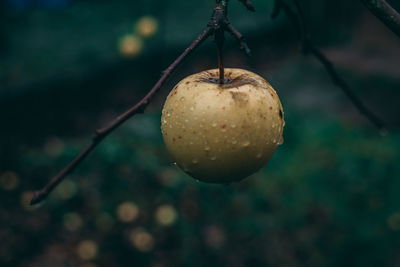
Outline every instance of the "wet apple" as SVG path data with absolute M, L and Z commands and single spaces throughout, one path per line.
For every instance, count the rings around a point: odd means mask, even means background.
M 284 141 L 282 135 L 284 124 L 283 109 L 277 94 L 270 84 L 260 76 L 247 70 L 225 68 L 225 79 L 222 85 L 218 81 L 219 71 L 216 69 L 205 71 L 189 76 L 178 83 L 169 94 L 162 111 L 161 127 L 164 141 L 171 156 L 178 166 L 189 175 L 198 180 L 210 183 L 228 183 L 240 180 L 256 172 L 261 168 L 266 165 L 278 146 Z

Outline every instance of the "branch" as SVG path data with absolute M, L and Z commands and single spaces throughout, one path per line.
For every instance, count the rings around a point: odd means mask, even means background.
M 227 22 L 226 26 L 227 28 L 226 30 L 235 38 L 239 41 L 240 45 L 240 49 L 245 51 L 244 52 L 249 56 L 251 56 L 251 51 L 248 46 L 243 36 L 239 31 L 235 29 L 231 23 Z
M 229 22 L 226 16 L 228 7 L 229 0 L 216 0 L 217 4 L 212 15 L 211 19 L 206 28 L 180 56 L 164 71 L 160 79 L 141 101 L 116 118 L 107 126 L 96 131 L 92 139 L 80 153 L 43 188 L 40 190 L 35 192 L 30 204 L 33 205 L 37 204 L 44 200 L 53 189 L 86 158 L 89 153 L 107 136 L 127 120 L 136 114 L 143 113 L 152 98 L 159 90 L 166 80 L 176 69 L 188 55 L 192 53 L 200 44 L 213 34 L 217 43 L 220 74 L 219 81 L 224 82 L 224 70 L 222 58 L 222 48 L 224 40 L 224 32 L 227 31 L 234 35 L 240 42 L 242 47 L 249 53 L 250 50 L 245 42 L 243 37 Z M 243 1 L 244 4 L 250 5 L 251 1 Z
M 77 167 L 98 144 L 109 134 L 134 115 L 139 113 L 143 113 L 152 98 L 156 94 L 167 79 L 175 70 L 189 54 L 190 54 L 205 40 L 211 35 L 212 31 L 211 27 L 207 27 L 179 57 L 165 70 L 159 80 L 141 101 L 116 118 L 107 126 L 96 131 L 90 143 L 88 143 L 81 153 L 62 170 L 42 189 L 35 192 L 30 204 L 34 205 L 39 203 L 46 198 L 51 191 L 70 173 Z
M 251 1 L 247 0 L 239 0 L 248 10 L 254 12 L 255 10 L 255 9 Z
M 376 127 L 382 131 L 386 130 L 384 122 L 380 119 L 370 110 L 365 106 L 362 102 L 353 92 L 347 83 L 339 74 L 333 64 L 322 51 L 313 44 L 310 38 L 305 22 L 302 8 L 300 4 L 299 0 L 294 0 L 296 11 L 294 11 L 290 5 L 283 0 L 275 0 L 275 5 L 271 16 L 274 18 L 279 15 L 280 11 L 283 10 L 297 31 L 301 42 L 301 52 L 305 55 L 311 54 L 313 56 L 322 64 L 330 76 L 334 85 L 341 89 L 359 111 L 363 115 Z
M 380 20 L 394 33 L 399 37 L 400 37 L 400 14 L 389 4 L 384 0 L 361 0 L 361 1 L 370 11 L 373 14 Z

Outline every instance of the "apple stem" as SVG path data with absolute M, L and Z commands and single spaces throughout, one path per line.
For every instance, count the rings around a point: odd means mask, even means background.
M 218 49 L 218 60 L 219 76 L 219 84 L 224 84 L 224 68 L 222 54 L 222 50 Z
M 217 32 L 215 35 L 215 39 L 217 46 L 218 59 L 219 77 L 219 84 L 224 84 L 224 72 L 223 53 L 224 35 L 224 31 L 220 31 L 222 32 Z
M 213 28 L 214 32 L 214 39 L 217 45 L 218 59 L 219 76 L 218 83 L 223 85 L 225 81 L 224 76 L 223 51 L 223 47 L 225 38 L 224 35 L 225 31 L 232 35 L 236 39 L 240 42 L 240 48 L 245 51 L 245 53 L 250 57 L 250 50 L 241 33 L 232 26 L 227 17 L 229 0 L 217 0 L 217 4 L 212 15 L 209 25 Z M 248 10 L 254 11 L 254 8 L 249 0 L 238 0 L 245 5 Z

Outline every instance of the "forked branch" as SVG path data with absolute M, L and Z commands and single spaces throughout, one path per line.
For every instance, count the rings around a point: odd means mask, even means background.
M 102 140 L 121 125 L 127 120 L 136 114 L 143 113 L 152 98 L 160 89 L 167 79 L 177 68 L 183 61 L 190 54 L 204 41 L 209 37 L 214 34 L 216 39 L 219 53 L 219 68 L 222 69 L 220 81 L 223 80 L 222 47 L 224 31 L 232 31 L 233 28 L 236 32 L 236 35 L 241 43 L 241 45 L 248 49 L 241 34 L 235 30 L 230 24 L 226 16 L 229 0 L 216 0 L 217 4 L 215 8 L 210 22 L 208 23 L 206 28 L 178 58 L 163 72 L 161 77 L 158 81 L 142 100 L 112 121 L 112 122 L 105 127 L 97 130 L 92 139 L 81 152 L 44 187 L 40 190 L 35 192 L 30 204 L 33 205 L 37 204 L 44 200 L 54 188 L 86 158 L 95 147 L 100 144 Z M 242 1 L 249 10 L 252 6 L 250 1 Z
M 297 31 L 301 42 L 301 52 L 305 55 L 311 54 L 313 56 L 322 64 L 330 76 L 334 84 L 341 89 L 359 111 L 363 115 L 374 125 L 381 131 L 385 131 L 385 123 L 375 115 L 372 111 L 368 109 L 354 93 L 348 84 L 339 74 L 333 64 L 323 52 L 314 45 L 309 36 L 309 33 L 306 26 L 302 8 L 299 0 L 294 0 L 295 9 L 284 0 L 275 0 L 275 5 L 271 16 L 274 18 L 279 15 L 280 11 L 283 10 Z

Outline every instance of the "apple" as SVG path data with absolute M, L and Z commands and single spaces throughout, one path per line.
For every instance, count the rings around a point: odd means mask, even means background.
M 167 149 L 173 159 L 180 168 L 189 175 L 198 180 L 210 183 L 228 183 L 238 181 L 256 172 L 261 168 L 266 165 L 278 146 L 284 141 L 282 135 L 284 124 L 283 109 L 277 94 L 270 84 L 260 76 L 247 70 L 231 68 L 225 68 L 225 78 L 223 84 L 218 83 L 219 69 L 208 70 L 189 76 L 178 83 L 169 94 L 162 110 L 161 127 L 163 138 Z

